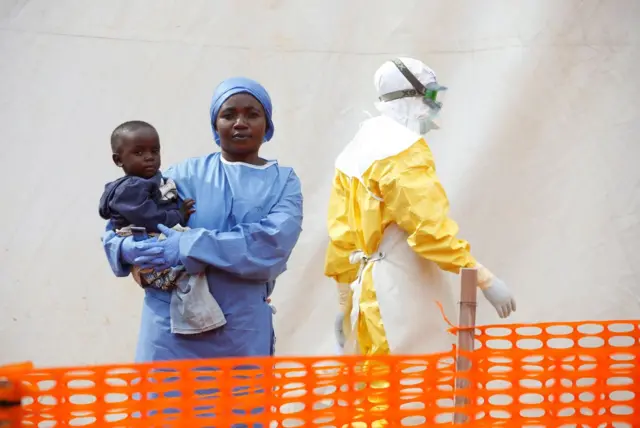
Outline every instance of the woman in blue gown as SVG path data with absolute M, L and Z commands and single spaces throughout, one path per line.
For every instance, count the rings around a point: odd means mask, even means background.
M 276 278 L 286 270 L 286 263 L 300 235 L 303 216 L 303 200 L 300 181 L 293 169 L 261 158 L 258 153 L 262 143 L 270 140 L 274 133 L 271 100 L 265 89 L 255 81 L 244 78 L 231 78 L 222 82 L 215 90 L 210 109 L 211 124 L 216 143 L 220 146 L 221 152 L 186 160 L 167 169 L 163 175 L 174 180 L 183 199 L 194 198 L 196 211 L 189 220 L 190 230 L 181 233 L 159 226 L 168 239 L 160 241 L 152 240 L 138 242 L 118 236 L 109 224 L 103 238 L 104 249 L 114 274 L 120 277 L 128 276 L 133 264 L 160 270 L 182 264 L 189 274 L 206 273 L 210 290 L 224 312 L 227 324 L 215 330 L 195 335 L 171 334 L 169 310 L 170 293 L 146 288 L 136 355 L 136 362 L 240 356 L 273 356 L 275 339 L 272 318 L 272 310 L 268 303 Z

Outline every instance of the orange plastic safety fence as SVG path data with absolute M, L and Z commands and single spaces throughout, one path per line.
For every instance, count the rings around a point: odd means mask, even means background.
M 585 427 L 640 427 L 640 321 L 600 321 L 575 323 L 476 327 L 476 351 L 465 355 L 472 361 L 472 370 L 456 374 L 454 352 L 421 356 L 290 358 L 251 358 L 45 369 L 22 368 L 0 369 L 0 377 L 20 390 L 23 405 L 3 415 L 14 427 L 90 426 L 113 427 L 222 427 L 277 426 L 284 427 L 407 426 L 431 426 L 451 423 L 455 412 L 467 414 L 469 426 L 548 427 L 580 426 Z M 454 408 L 454 397 L 462 394 L 469 398 L 469 404 L 463 408 Z M 468 389 L 455 391 L 455 377 L 469 379 Z

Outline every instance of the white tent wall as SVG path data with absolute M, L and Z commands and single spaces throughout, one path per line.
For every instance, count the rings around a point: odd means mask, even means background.
M 0 179 L 4 186 L 0 224 L 0 363 L 31 360 L 42 366 L 132 361 L 143 292 L 129 279 L 116 279 L 109 270 L 99 240 L 104 224 L 96 212 L 103 185 L 121 173 L 110 161 L 109 133 L 121 121 L 140 118 L 156 125 L 162 137 L 164 165 L 215 150 L 207 111 L 213 88 L 221 79 L 241 73 L 266 85 L 274 101 L 276 138 L 264 146 L 264 154 L 294 167 L 303 181 L 305 200 L 304 232 L 274 295 L 278 354 L 326 354 L 334 351 L 333 320 L 338 300 L 334 284 L 322 275 L 326 242 L 325 214 L 335 158 L 369 112 L 374 112 L 373 72 L 383 61 L 400 54 L 420 58 L 432 67 L 450 91 L 443 114 L 443 129 L 429 135 L 440 175 L 450 198 L 452 214 L 477 257 L 514 288 L 519 310 L 507 322 L 640 318 L 640 162 L 640 2 L 633 0 L 584 1 L 530 0 L 526 1 L 398 0 L 243 0 L 0 0 Z M 480 298 L 478 323 L 500 322 L 489 304 Z M 433 302 L 425 302 L 425 310 L 438 310 Z

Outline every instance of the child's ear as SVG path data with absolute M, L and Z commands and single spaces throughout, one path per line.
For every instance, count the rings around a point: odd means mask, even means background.
M 119 154 L 115 153 L 112 154 L 112 159 L 115 165 L 122 168 L 123 164 L 120 158 Z

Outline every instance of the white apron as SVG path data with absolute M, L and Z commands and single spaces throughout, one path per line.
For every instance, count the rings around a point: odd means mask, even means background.
M 388 343 L 392 354 L 420 354 L 449 351 L 457 338 L 447 331 L 449 327 L 436 302 L 441 303 L 448 318 L 455 317 L 460 291 L 459 276 L 443 271 L 434 263 L 418 256 L 408 245 L 406 233 L 396 225 L 390 225 L 385 231 L 377 254 L 371 256 L 368 260 L 361 258 L 363 266 L 357 280 L 351 285 L 352 291 L 351 333 L 343 352 L 352 355 L 358 348 L 356 340 L 362 277 L 365 270 L 372 269 L 373 282 Z

